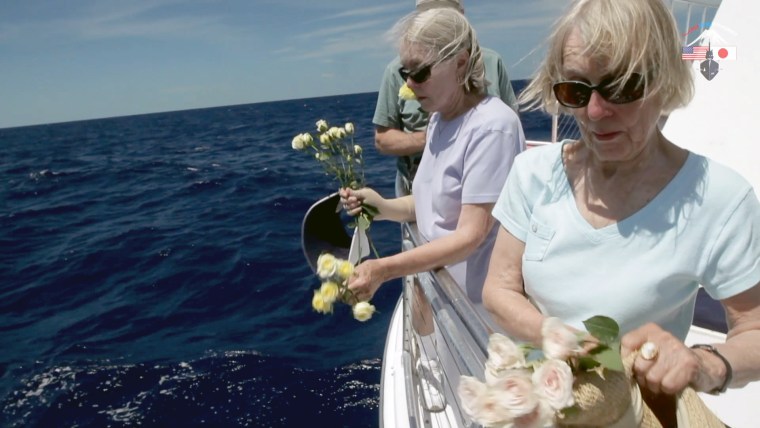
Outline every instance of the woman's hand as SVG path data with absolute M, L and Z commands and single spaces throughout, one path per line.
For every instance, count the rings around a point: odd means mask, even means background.
M 370 188 L 364 188 L 356 190 L 348 188 L 344 188 L 339 191 L 342 206 L 346 213 L 353 216 L 359 215 L 362 211 L 362 205 L 367 204 L 375 207 L 380 211 L 385 199 L 372 189 Z M 379 221 L 381 218 L 381 213 L 376 216 Z
M 676 337 L 655 324 L 649 323 L 624 335 L 621 342 L 621 351 L 623 358 L 636 350 L 640 350 L 645 343 L 650 347 L 648 357 L 644 351 L 636 359 L 633 366 L 633 374 L 639 386 L 656 394 L 663 393 L 671 395 L 679 393 L 690 385 L 699 391 L 707 391 L 712 389 L 711 385 L 716 382 L 708 376 L 701 357 L 696 351 L 688 347 Z
M 367 301 L 371 300 L 375 293 L 386 279 L 383 275 L 383 269 L 380 260 L 370 259 L 363 262 L 357 266 L 348 281 L 348 287 L 352 292 L 354 297 L 359 301 Z

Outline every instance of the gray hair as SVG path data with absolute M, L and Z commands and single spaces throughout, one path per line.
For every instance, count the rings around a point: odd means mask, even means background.
M 481 51 L 475 31 L 463 14 L 452 8 L 437 8 L 424 11 L 416 11 L 401 19 L 391 30 L 392 37 L 397 41 L 399 52 L 405 52 L 413 47 L 419 50 L 423 56 L 421 60 L 428 64 L 436 64 L 452 58 L 462 50 L 466 50 L 469 55 L 468 62 L 465 68 L 465 72 L 460 83 L 466 93 L 484 93 L 486 88 L 485 71 Z
M 572 32 L 577 29 L 586 46 L 582 54 L 594 60 L 602 60 L 610 73 L 617 73 L 615 84 L 626 81 L 632 73 L 640 73 L 645 78 L 645 97 L 660 96 L 662 113 L 668 113 L 689 103 L 694 92 L 692 75 L 687 61 L 681 60 L 681 41 L 674 18 L 661 0 L 575 0 L 565 15 L 558 20 L 548 41 L 548 48 L 546 56 L 536 75 L 520 96 L 520 102 L 530 108 L 541 108 L 551 112 L 558 107 L 552 91 L 553 83 L 566 79 L 562 74 L 564 48 L 567 39 Z

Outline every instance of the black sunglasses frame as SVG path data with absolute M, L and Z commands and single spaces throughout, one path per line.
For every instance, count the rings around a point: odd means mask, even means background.
M 558 82 L 553 85 L 553 91 L 558 102 L 562 105 L 569 108 L 579 108 L 586 107 L 590 101 L 591 96 L 593 91 L 596 90 L 602 98 L 611 103 L 616 104 L 624 104 L 636 101 L 643 97 L 645 92 L 644 83 L 644 76 L 637 73 L 632 73 L 629 79 L 621 85 L 611 85 L 617 78 L 609 78 L 604 80 L 597 85 L 593 86 L 581 81 L 564 81 Z
M 431 74 L 431 70 L 435 63 L 430 63 L 414 71 L 410 71 L 404 67 L 399 68 L 398 72 L 404 82 L 406 82 L 409 77 L 416 83 L 420 85 L 429 79 Z

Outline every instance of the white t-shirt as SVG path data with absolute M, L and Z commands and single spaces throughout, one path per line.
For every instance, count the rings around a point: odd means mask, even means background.
M 438 112 L 432 115 L 427 129 L 426 144 L 418 171 L 413 184 L 413 192 L 417 224 L 423 238 L 428 241 L 451 234 L 456 229 L 463 204 L 493 203 L 497 200 L 515 156 L 525 149 L 524 135 L 517 115 L 498 98 L 489 95 L 475 107 L 451 121 L 442 120 Z M 465 261 L 446 267 L 474 303 L 482 302 L 481 294 L 497 230 L 496 224 L 488 237 Z
M 523 270 L 525 292 L 542 313 L 557 317 L 573 326 L 583 329 L 582 321 L 594 315 L 605 315 L 617 320 L 623 333 L 653 321 L 683 340 L 692 322 L 698 286 L 702 285 L 712 298 L 720 300 L 739 294 L 760 282 L 760 206 L 750 184 L 733 171 L 704 157 L 690 153 L 683 167 L 661 192 L 643 208 L 624 220 L 596 230 L 580 215 L 564 169 L 561 154 L 563 143 L 530 150 L 519 156 L 492 213 L 510 233 L 525 243 Z

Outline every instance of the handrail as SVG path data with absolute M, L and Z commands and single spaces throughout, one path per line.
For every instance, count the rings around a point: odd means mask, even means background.
M 483 352 L 486 353 L 488 344 L 488 337 L 493 332 L 493 328 L 486 323 L 482 318 L 462 289 L 456 282 L 446 268 L 440 268 L 433 271 L 426 272 L 433 278 L 432 284 L 438 288 L 441 294 L 446 300 L 444 303 L 451 306 L 455 312 Z M 422 241 L 416 223 L 403 223 L 402 226 L 403 233 L 412 243 L 414 247 L 422 245 Z
M 467 375 L 482 378 L 490 333 L 499 327 L 487 323 L 445 267 L 405 277 L 403 281 L 403 341 L 404 349 L 403 362 L 406 379 L 406 399 L 411 427 L 467 426 L 471 424 L 460 407 L 456 391 L 461 375 Z M 401 223 L 402 251 L 408 251 L 424 244 L 416 223 Z M 440 367 L 440 382 L 432 381 L 439 401 L 431 400 L 425 389 L 429 392 L 431 387 L 430 371 L 424 365 L 432 361 Z M 408 186 L 401 176 L 396 176 L 396 196 L 410 194 Z

